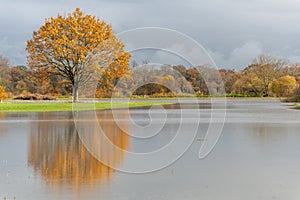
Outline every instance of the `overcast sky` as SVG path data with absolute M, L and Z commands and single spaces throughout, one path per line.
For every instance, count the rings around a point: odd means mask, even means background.
M 115 33 L 139 27 L 162 27 L 176 30 L 186 34 L 194 39 L 202 45 L 209 53 L 219 67 L 223 67 L 239 69 L 246 67 L 254 58 L 263 53 L 289 59 L 292 63 L 300 61 L 300 0 L 185 0 L 187 1 L 176 0 L 84 0 L 69 1 L 65 0 L 10 0 L 0 0 L 1 9 L 0 16 L 0 54 L 9 58 L 14 65 L 26 65 L 26 53 L 25 49 L 26 41 L 30 39 L 33 31 L 38 29 L 44 23 L 44 19 L 49 17 L 74 11 L 76 7 L 80 7 L 85 13 L 95 15 L 105 20 L 112 25 Z

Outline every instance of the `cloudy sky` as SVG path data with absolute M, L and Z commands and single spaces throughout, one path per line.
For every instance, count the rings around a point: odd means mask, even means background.
M 231 68 L 240 69 L 245 67 L 252 62 L 254 58 L 263 53 L 288 59 L 293 62 L 300 62 L 300 0 L 202 0 L 188 0 L 184 1 L 176 0 L 89 0 L 82 1 L 78 0 L 73 1 L 61 0 L 45 0 L 41 1 L 35 0 L 0 0 L 1 9 L 0 16 L 0 54 L 9 58 L 14 65 L 26 65 L 26 54 L 25 49 L 26 41 L 30 39 L 33 31 L 38 29 L 44 23 L 44 19 L 49 17 L 74 11 L 76 7 L 80 7 L 85 13 L 96 15 L 112 25 L 115 33 L 131 29 L 142 27 L 160 27 L 173 29 L 188 35 L 202 45 L 214 60 L 217 66 Z

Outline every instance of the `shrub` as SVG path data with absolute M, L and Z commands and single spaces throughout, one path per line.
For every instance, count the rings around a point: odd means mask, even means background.
M 37 94 L 38 93 L 34 94 L 28 93 L 26 94 L 22 94 L 15 97 L 14 96 L 14 100 L 56 100 L 56 98 L 52 96 Z

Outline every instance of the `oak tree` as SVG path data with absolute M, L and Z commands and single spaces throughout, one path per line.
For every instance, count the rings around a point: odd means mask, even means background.
M 121 55 L 120 55 L 111 63 L 110 64 L 108 68 L 104 69 L 102 73 L 101 74 L 96 92 L 96 97 L 100 98 L 103 97 L 111 97 L 112 95 L 113 90 L 120 80 L 121 77 L 126 77 L 130 76 L 129 62 L 130 58 L 130 54 L 129 54 L 125 52 Z
M 118 60 L 118 57 L 126 54 L 129 59 L 130 55 L 124 51 L 124 44 L 118 40 L 116 36 L 112 31 L 112 27 L 102 20 L 90 15 L 85 15 L 78 7 L 74 12 L 69 14 L 66 16 L 59 15 L 55 18 L 46 19 L 45 24 L 33 33 L 33 38 L 27 42 L 27 50 L 29 54 L 28 61 L 29 66 L 33 69 L 40 69 L 40 68 L 49 73 L 62 76 L 72 84 L 73 90 L 73 102 L 78 101 L 78 91 L 81 84 L 83 85 L 91 80 L 99 78 L 101 73 L 111 65 L 114 61 Z M 120 63 L 119 68 L 126 67 L 126 63 Z
M 261 55 L 256 59 L 255 59 L 253 63 L 248 67 L 244 70 L 253 73 L 254 73 L 258 79 L 262 82 L 263 86 L 263 91 L 262 89 L 263 96 L 270 96 L 270 88 L 273 81 L 275 79 L 281 76 L 281 69 L 287 65 L 287 61 L 282 59 L 278 59 L 270 56 L 268 55 Z

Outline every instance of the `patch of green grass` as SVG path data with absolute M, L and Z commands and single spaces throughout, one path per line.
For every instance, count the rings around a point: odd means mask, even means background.
M 242 94 L 227 94 L 226 97 L 235 97 L 244 98 L 249 97 L 249 96 Z
M 76 110 L 90 110 L 97 109 L 95 110 L 106 109 L 110 109 L 111 107 L 116 108 L 123 108 L 128 106 L 131 107 L 136 107 L 147 106 L 156 105 L 169 104 L 171 103 L 165 102 L 129 102 L 129 105 L 125 102 L 114 102 L 112 106 L 110 102 L 98 102 L 94 104 L 95 103 L 75 103 L 74 105 L 71 103 L 65 103 L 67 102 L 62 103 L 58 102 L 46 103 L 25 103 L 21 102 L 23 103 L 4 103 L 0 104 L 0 112 L 40 112 L 61 111 L 72 111 L 73 107 L 73 105 Z

